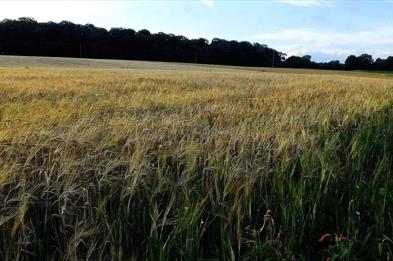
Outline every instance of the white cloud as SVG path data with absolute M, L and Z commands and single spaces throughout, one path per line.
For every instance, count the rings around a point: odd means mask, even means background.
M 389 55 L 393 55 L 393 27 L 382 27 L 368 30 L 349 32 L 340 32 L 325 30 L 319 30 L 306 28 L 281 30 L 277 32 L 273 32 L 258 34 L 251 38 L 259 40 L 287 53 L 289 55 L 301 55 L 315 53 L 325 54 L 329 56 L 344 57 L 350 54 L 358 54 L 367 52 L 376 56 L 380 56 L 384 57 Z
M 67 1 L 63 0 L 55 1 L 47 1 L 43 0 L 35 1 L 24 0 L 18 1 L 2 1 L 1 0 L 0 19 L 9 18 L 13 19 L 21 17 L 32 17 L 40 21 L 46 22 L 47 21 L 53 21 L 58 22 L 64 20 L 66 20 L 78 23 L 90 23 L 97 20 L 110 21 L 112 17 L 125 7 L 134 1 L 129 2 L 127 1 L 93 1 L 89 0 L 75 1 Z
M 341 33 L 332 31 L 328 31 L 309 29 L 288 29 L 273 33 L 266 33 L 254 35 L 253 38 L 263 40 L 278 40 L 293 41 L 300 43 L 309 44 L 318 47 L 325 47 L 334 44 L 344 45 L 355 44 L 368 44 L 372 45 L 379 44 L 393 44 L 393 27 L 386 27 L 384 28 L 377 28 L 373 30 L 366 30 L 362 31 Z
M 285 53 L 286 53 L 288 57 L 294 55 L 298 56 L 302 56 L 307 54 L 311 54 L 315 53 L 322 54 L 329 57 L 334 57 L 338 58 L 342 57 L 346 57 L 349 55 L 359 53 L 359 51 L 353 48 L 313 48 L 308 46 L 296 45 L 277 45 L 279 46 L 274 46 L 279 50 L 286 50 Z
M 200 0 L 201 3 L 211 8 L 213 8 L 215 5 L 214 1 L 212 0 Z
M 334 3 L 332 1 L 324 0 L 279 0 L 279 2 L 296 6 L 308 7 L 309 6 L 330 6 Z

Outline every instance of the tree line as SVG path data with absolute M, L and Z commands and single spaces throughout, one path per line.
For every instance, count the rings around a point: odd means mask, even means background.
M 20 18 L 15 20 L 5 19 L 0 22 L 0 54 L 12 55 L 72 57 L 109 59 L 143 60 L 177 62 L 251 66 L 301 68 L 363 70 L 393 70 L 393 57 L 375 60 L 368 54 L 357 56 L 352 55 L 348 57 L 344 64 L 337 61 L 318 63 L 312 61 L 309 55 L 301 56 L 291 56 L 287 58 L 286 54 L 269 47 L 263 44 L 244 41 L 229 41 L 224 39 L 214 38 L 210 42 L 205 38 L 189 39 L 183 36 L 163 33 L 152 33 L 145 29 L 138 31 L 122 28 L 112 28 L 108 30 L 90 24 L 82 25 L 66 21 L 58 23 L 50 22 L 40 23 L 31 18 Z

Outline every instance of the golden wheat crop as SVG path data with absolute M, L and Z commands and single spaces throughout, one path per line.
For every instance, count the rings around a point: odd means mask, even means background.
M 392 99 L 393 82 L 388 79 L 362 78 L 332 75 L 305 75 L 265 73 L 176 72 L 152 70 L 148 71 L 129 70 L 119 71 L 97 70 L 2 69 L 0 77 L 1 86 L 1 142 L 8 142 L 28 139 L 33 144 L 40 136 L 48 138 L 76 139 L 98 145 L 110 143 L 117 139 L 132 139 L 138 142 L 143 142 L 149 139 L 165 142 L 174 138 L 182 140 L 182 146 L 200 146 L 212 139 L 216 140 L 216 147 L 225 142 L 254 140 L 260 143 L 273 139 L 280 142 L 296 141 L 298 137 L 310 138 L 312 134 L 312 127 L 331 120 L 344 124 L 353 115 L 369 113 L 379 109 Z
M 310 239 L 309 235 L 325 228 L 317 226 L 319 206 L 329 197 L 321 192 L 337 188 L 326 182 L 325 173 L 329 172 L 336 178 L 336 170 L 348 172 L 341 167 L 326 167 L 321 158 L 316 171 L 306 164 L 311 159 L 302 157 L 321 150 L 326 137 L 354 128 L 386 107 L 393 98 L 393 79 L 331 74 L 304 74 L 249 71 L 245 70 L 215 71 L 111 69 L 0 68 L 0 235 L 4 243 L 0 243 L 0 258 L 18 258 L 31 255 L 36 258 L 48 255 L 71 259 L 86 257 L 101 259 L 105 257 L 174 258 L 216 257 L 226 259 L 239 258 L 253 252 L 254 257 L 261 257 L 260 251 L 283 258 L 307 253 L 295 250 Z M 283 168 L 283 162 L 297 162 L 300 158 L 303 177 L 317 176 L 322 189 L 312 192 L 310 188 L 318 187 L 297 184 L 288 192 L 283 185 L 283 191 L 267 178 Z M 245 240 L 250 226 L 257 232 L 266 230 L 265 223 L 270 221 L 270 214 L 275 215 L 277 228 L 270 227 L 266 235 Z M 206 233 L 217 237 L 217 249 L 211 249 L 199 241 Z M 294 212 L 276 202 L 292 194 Z M 194 231 L 195 246 L 179 246 L 186 235 L 190 237 L 190 231 Z M 277 231 L 286 236 L 279 245 L 274 245 L 272 239 L 277 240 Z M 213 226 L 220 226 L 220 233 L 207 232 Z M 338 219 L 325 227 L 348 223 Z M 264 222 L 260 217 L 269 209 L 269 218 Z M 263 242 L 274 248 L 272 252 L 267 251 Z M 143 207 L 146 214 L 134 214 Z M 351 149 L 355 150 L 357 145 L 353 141 Z M 52 235 L 48 227 L 56 228 Z M 386 232 L 382 227 L 379 232 Z

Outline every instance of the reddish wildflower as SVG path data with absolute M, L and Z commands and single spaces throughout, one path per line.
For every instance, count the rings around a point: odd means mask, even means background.
M 330 257 L 327 257 L 325 261 L 330 261 L 331 260 Z
M 257 237 L 257 231 L 249 225 L 245 228 L 245 229 L 248 234 L 255 238 Z
M 342 242 L 346 240 L 346 237 L 341 234 L 339 236 L 339 242 Z
M 319 242 L 320 243 L 330 242 L 332 237 L 331 234 L 327 233 L 326 233 L 320 237 Z
M 278 232 L 275 239 L 274 238 L 273 243 L 278 244 L 280 244 L 280 241 L 281 237 L 280 232 Z

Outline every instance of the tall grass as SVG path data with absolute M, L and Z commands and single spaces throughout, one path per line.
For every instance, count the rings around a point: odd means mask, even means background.
M 37 260 L 144 260 L 186 260 L 209 259 L 234 260 L 288 259 L 319 260 L 388 259 L 393 255 L 393 222 L 390 209 L 393 201 L 391 172 L 392 168 L 393 108 L 393 82 L 388 79 L 376 79 L 323 75 L 294 75 L 242 72 L 182 72 L 135 70 L 86 70 L 0 69 L 0 260 L 32 259 Z

